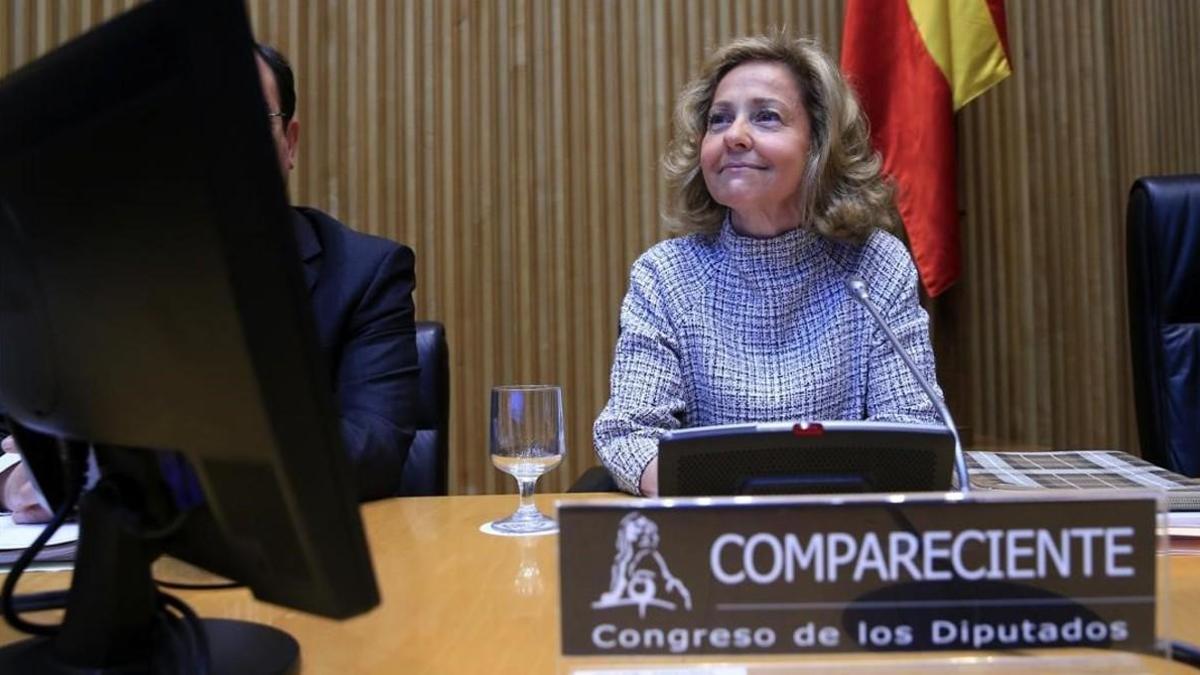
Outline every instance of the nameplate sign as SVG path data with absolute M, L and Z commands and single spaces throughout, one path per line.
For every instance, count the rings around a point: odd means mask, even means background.
M 1149 494 L 1110 495 L 1063 499 L 926 495 L 819 498 L 746 498 L 560 503 L 561 645 L 565 655 L 740 654 L 1084 647 L 1152 651 L 1155 644 L 1155 498 Z

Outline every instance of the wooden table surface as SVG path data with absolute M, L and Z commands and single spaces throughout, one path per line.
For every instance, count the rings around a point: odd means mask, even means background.
M 259 602 L 245 589 L 179 592 L 201 616 L 241 619 L 276 626 L 297 637 L 302 647 L 303 673 L 552 673 L 614 666 L 613 662 L 559 658 L 557 536 L 510 538 L 485 535 L 478 530 L 483 522 L 505 515 L 516 507 L 515 495 L 394 499 L 364 506 L 363 513 L 382 597 L 380 607 L 342 623 Z M 944 669 L 944 664 L 934 669 L 927 657 L 886 655 L 769 658 L 746 662 L 706 658 L 709 663 L 731 663 L 773 673 L 826 671 L 836 665 L 857 672 L 924 672 Z M 1170 607 L 1166 634 L 1200 645 L 1200 555 L 1169 555 Z M 952 666 L 987 665 L 996 672 L 1041 671 L 1047 665 L 1024 652 L 1025 656 L 961 653 Z M 1195 672 L 1163 660 L 1111 653 L 1103 657 L 1108 669 L 1093 672 Z M 68 573 L 28 573 L 21 583 L 22 592 L 65 587 Z M 1085 660 L 1095 652 L 1076 650 L 1053 652 L 1068 659 L 1062 672 L 1081 672 L 1097 662 Z M 156 567 L 156 576 L 199 582 L 196 573 L 170 562 Z M 541 495 L 536 498 L 543 511 L 553 513 L 555 500 L 577 496 Z M 0 622 L 0 645 L 22 637 Z M 685 664 L 678 656 L 644 660 L 657 666 Z

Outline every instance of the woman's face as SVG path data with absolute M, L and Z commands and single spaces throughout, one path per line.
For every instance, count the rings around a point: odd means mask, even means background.
M 771 220 L 793 218 L 788 227 L 797 226 L 799 215 L 799 195 L 810 145 L 809 117 L 794 78 L 787 66 L 774 62 L 748 62 L 735 67 L 718 84 L 709 113 L 707 129 L 701 145 L 701 169 L 709 192 L 717 202 L 733 210 L 736 217 L 764 215 Z

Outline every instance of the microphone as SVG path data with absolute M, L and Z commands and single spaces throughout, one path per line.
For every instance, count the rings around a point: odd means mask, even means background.
M 954 441 L 955 459 L 955 469 L 959 480 L 960 490 L 964 494 L 971 491 L 965 457 L 957 429 L 948 409 L 915 364 L 887 323 L 870 297 L 867 283 L 860 275 L 853 274 L 846 279 L 846 287 L 852 297 L 865 307 L 877 326 L 882 329 L 893 348 L 899 355 L 924 392 L 933 404 L 943 423 L 950 431 Z

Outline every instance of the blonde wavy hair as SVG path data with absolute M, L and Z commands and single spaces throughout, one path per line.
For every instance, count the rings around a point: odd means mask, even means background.
M 769 35 L 739 38 L 715 50 L 699 77 L 682 88 L 677 105 L 675 135 L 661 160 L 668 189 L 668 202 L 664 216 L 672 229 L 682 233 L 712 233 L 718 231 L 728 209 L 714 200 L 707 188 L 700 166 L 700 147 L 707 130 L 709 113 L 718 84 L 733 68 L 748 62 L 781 63 L 793 73 L 810 121 L 810 148 L 800 191 L 801 223 L 832 239 L 863 242 L 875 227 L 896 232 L 899 220 L 894 201 L 892 184 L 881 175 L 881 157 L 871 148 L 867 121 L 855 96 L 835 64 L 812 39 L 792 39 L 781 32 Z

